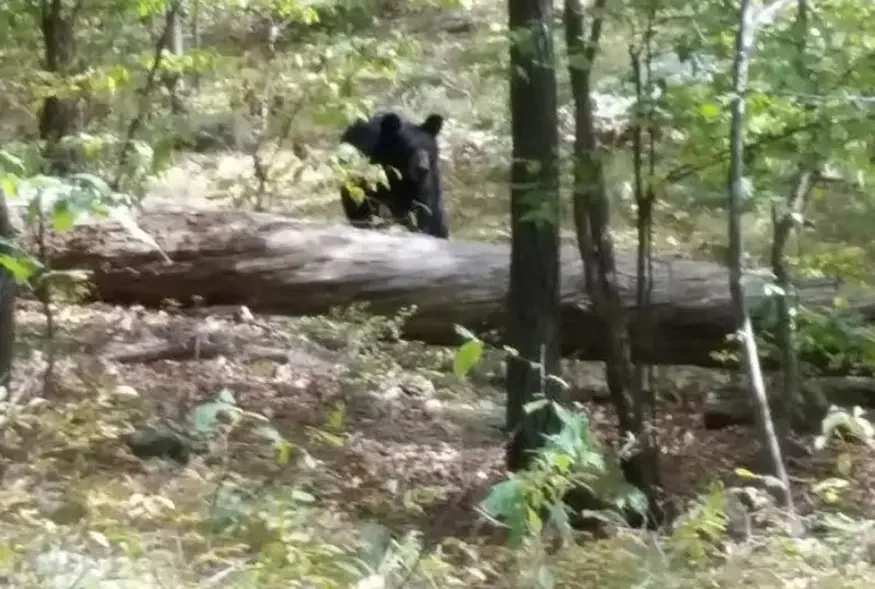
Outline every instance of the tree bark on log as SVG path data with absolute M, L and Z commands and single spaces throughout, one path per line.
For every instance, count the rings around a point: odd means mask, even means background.
M 734 425 L 751 425 L 755 423 L 754 409 L 751 405 L 744 383 L 727 385 L 707 393 L 703 405 L 703 418 L 706 429 L 720 429 Z M 824 397 L 829 404 L 847 408 L 858 406 L 871 410 L 875 407 L 875 378 L 854 376 L 828 376 L 826 377 L 809 377 L 801 384 L 808 394 L 815 393 Z M 780 391 L 780 381 L 767 384 L 767 390 Z M 779 395 L 770 396 L 770 405 L 775 405 Z
M 142 213 L 138 225 L 153 237 L 174 263 L 167 263 L 159 252 L 133 237 L 115 221 L 101 220 L 80 225 L 65 234 L 50 236 L 50 266 L 56 270 L 80 268 L 93 271 L 93 300 L 157 307 L 172 299 L 186 305 L 199 299 L 204 305 L 245 305 L 255 312 L 289 315 L 313 315 L 353 303 L 368 302 L 370 311 L 388 315 L 414 303 L 418 310 L 406 325 L 406 337 L 436 344 L 459 344 L 452 325 L 459 324 L 478 332 L 504 329 L 510 255 L 509 246 L 355 229 L 344 224 L 297 220 L 261 213 L 180 209 Z M 725 336 L 735 330 L 724 268 L 715 264 L 686 260 L 668 254 L 655 258 L 653 294 L 649 337 L 635 338 L 635 355 L 651 363 L 719 366 L 709 353 L 726 347 Z M 604 330 L 583 294 L 583 269 L 576 248 L 568 247 L 561 251 L 563 355 L 586 360 L 603 360 L 606 351 Z M 635 317 L 635 254 L 616 252 L 623 303 Z M 804 305 L 830 305 L 838 290 L 833 280 L 802 283 L 798 289 Z M 867 320 L 875 316 L 875 299 L 860 293 L 844 293 L 851 307 L 863 313 Z M 768 279 L 753 273 L 747 278 L 752 310 L 757 310 L 757 294 Z

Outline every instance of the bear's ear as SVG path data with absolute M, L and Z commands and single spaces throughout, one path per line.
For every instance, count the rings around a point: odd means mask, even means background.
M 437 137 L 442 128 L 444 120 L 442 116 L 437 114 L 430 114 L 420 126 L 421 129 L 433 137 Z
M 383 116 L 380 125 L 381 133 L 387 135 L 392 135 L 397 133 L 400 129 L 402 125 L 400 117 L 394 113 L 388 113 Z
M 376 134 L 374 128 L 365 119 L 359 118 L 347 128 L 341 138 L 341 143 L 347 143 L 352 145 L 364 154 L 369 155 L 376 140 Z

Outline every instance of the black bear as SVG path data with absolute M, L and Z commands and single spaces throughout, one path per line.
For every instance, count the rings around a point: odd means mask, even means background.
M 449 235 L 443 207 L 437 137 L 443 125 L 443 117 L 431 113 L 421 125 L 410 122 L 392 112 L 375 114 L 370 120 L 359 119 L 347 128 L 340 141 L 352 145 L 374 164 L 382 166 L 388 180 L 388 186 L 381 184 L 374 189 L 366 187 L 364 182 L 358 183 L 365 193 L 365 199 L 357 200 L 351 196 L 346 186 L 341 189 L 342 204 L 347 218 L 354 226 L 365 227 L 370 226 L 375 215 L 379 215 L 379 204 L 386 206 L 394 219 L 409 228 L 439 238 L 447 239 Z M 416 223 L 411 222 L 411 212 Z

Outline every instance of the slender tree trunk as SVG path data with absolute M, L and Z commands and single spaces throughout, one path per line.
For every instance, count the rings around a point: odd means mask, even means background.
M 82 4 L 80 0 L 69 10 L 65 12 L 63 0 L 42 0 L 40 18 L 40 23 L 44 46 L 44 70 L 63 78 L 69 75 L 74 66 L 75 52 L 75 44 L 74 29 L 77 16 Z M 78 116 L 76 99 L 50 95 L 44 100 L 39 119 L 39 127 L 40 139 L 46 142 L 45 150 L 50 173 L 61 174 L 69 172 L 72 164 L 68 155 L 56 147 L 62 138 L 74 133 Z
M 564 24 L 567 50 L 569 55 L 569 76 L 575 101 L 575 136 L 573 178 L 573 214 L 578 246 L 585 273 L 585 289 L 588 294 L 597 290 L 597 283 L 594 248 L 588 217 L 588 193 L 582 188 L 598 178 L 594 178 L 588 161 L 590 157 L 584 138 L 588 132 L 586 108 L 584 101 L 589 101 L 589 77 L 586 61 L 594 53 L 587 51 L 584 41 L 584 21 L 583 10 L 580 0 L 566 0 L 564 7 Z M 603 8 L 605 2 L 600 3 Z
M 566 40 L 569 50 L 569 70 L 575 104 L 575 130 L 573 208 L 579 251 L 585 267 L 587 292 L 598 314 L 609 323 L 611 358 L 622 357 L 622 336 L 613 330 L 615 316 L 611 315 L 609 293 L 605 291 L 604 258 L 606 254 L 612 257 L 610 238 L 604 230 L 607 217 L 606 182 L 594 131 L 594 115 L 591 102 L 590 73 L 600 35 L 602 21 L 600 16 L 594 19 L 589 44 L 584 42 L 582 6 L 578 0 L 567 0 L 565 7 Z M 628 377 L 621 374 L 625 369 L 614 362 L 607 362 L 607 378 L 622 430 L 630 428 L 629 417 L 632 404 L 627 392 Z M 592 10 L 597 14 L 604 10 L 606 0 L 597 0 Z
M 783 388 L 777 425 L 781 439 L 786 439 L 794 425 L 808 432 L 817 425 L 827 409 L 827 401 L 815 388 L 803 394 L 802 379 L 798 350 L 796 316 L 798 305 L 796 288 L 786 264 L 785 253 L 786 246 L 808 199 L 816 174 L 816 165 L 807 160 L 799 164 L 782 214 L 773 213 L 775 226 L 771 257 L 771 266 L 781 293 L 776 298 L 779 321 L 777 335 L 783 373 Z
M 41 0 L 40 22 L 45 52 L 44 69 L 62 81 L 70 75 L 75 65 L 75 24 L 84 0 L 79 0 L 66 11 L 63 0 Z M 44 100 L 39 120 L 40 139 L 44 141 L 45 173 L 61 176 L 75 171 L 76 165 L 75 157 L 72 151 L 62 148 L 61 139 L 75 133 L 78 120 L 78 107 L 76 98 L 51 95 Z M 44 231 L 45 221 L 42 200 L 38 196 L 37 203 L 39 217 L 38 226 L 40 253 L 39 257 L 43 267 L 40 275 L 34 278 L 36 296 L 42 303 L 46 317 L 45 347 L 47 367 L 45 373 L 45 393 L 50 394 L 54 363 L 54 318 L 51 310 L 52 298 L 51 289 L 45 278 L 51 270 L 49 261 L 45 255 Z M 12 289 L 11 277 L 0 279 L 3 284 L 2 296 Z M 9 310 L 1 299 L 0 306 L 4 314 Z M 5 317 L 0 322 L 10 321 L 10 330 L 12 317 Z
M 12 274 L 3 267 L 0 267 L 0 386 L 9 387 L 11 380 L 13 366 L 15 339 L 15 307 L 17 292 L 17 285 Z M 0 237 L 10 242 L 14 240 L 14 234 L 12 225 L 10 221 L 6 197 L 2 189 L 0 189 Z M 10 248 L 3 246 L 0 250 L 5 255 L 14 255 Z
M 638 441 L 637 453 L 621 461 L 625 478 L 649 496 L 651 523 L 663 519 L 655 495 L 658 484 L 658 468 L 655 449 L 649 433 L 643 431 L 643 414 L 637 401 L 632 395 L 633 371 L 628 320 L 620 295 L 613 241 L 609 224 L 609 200 L 600 150 L 597 144 L 591 95 L 591 73 L 599 45 L 606 0 L 596 0 L 592 8 L 594 16 L 588 40 L 583 39 L 583 12 L 579 0 L 565 0 L 565 25 L 569 54 L 569 64 L 576 118 L 574 207 L 579 249 L 587 269 L 594 272 L 587 280 L 588 293 L 598 315 L 607 327 L 608 360 L 606 364 L 607 383 L 613 404 L 617 412 L 621 433 L 634 435 Z
M 642 65 L 639 50 L 631 50 L 631 63 L 636 90 L 636 109 L 633 130 L 635 197 L 637 208 L 636 304 L 640 312 L 635 323 L 635 337 L 654 343 L 652 303 L 652 238 L 653 228 L 652 213 L 655 200 L 655 193 L 652 183 L 655 173 L 656 162 L 652 100 L 651 45 L 656 9 L 655 0 L 649 11 L 647 27 L 643 41 L 646 62 Z M 656 406 L 652 380 L 650 374 L 652 367 L 639 359 L 634 365 L 634 370 L 630 384 L 633 400 L 633 421 L 639 444 L 637 459 L 640 463 L 633 468 L 628 467 L 643 487 L 650 501 L 651 513 L 656 519 L 663 519 L 657 504 L 656 489 L 660 485 L 659 472 L 659 448 L 654 429 Z M 645 127 L 647 138 L 646 152 L 647 164 L 645 169 Z
M 744 154 L 744 94 L 747 88 L 748 73 L 755 32 L 752 9 L 750 0 L 741 0 L 732 75 L 733 92 L 731 102 L 730 158 L 728 182 L 729 234 L 729 288 L 732 298 L 734 315 L 738 326 L 744 360 L 763 444 L 773 474 L 778 480 L 782 488 L 776 485 L 769 487 L 784 509 L 793 510 L 793 503 L 787 474 L 771 415 L 758 356 L 756 343 L 746 302 L 743 284 L 743 249 L 741 219 L 744 194 L 742 185 Z
M 508 430 L 513 432 L 513 441 L 508 447 L 507 462 L 510 470 L 526 468 L 530 458 L 530 451 L 542 445 L 544 433 L 555 431 L 559 425 L 550 407 L 526 414 L 522 408 L 540 393 L 555 400 L 560 389 L 542 375 L 558 374 L 560 349 L 559 198 L 557 100 L 554 50 L 551 29 L 553 10 L 552 0 L 509 0 L 509 27 L 512 34 L 528 37 L 511 46 L 510 104 L 513 145 L 513 161 L 511 171 L 511 210 L 512 232 L 511 261 L 508 303 L 508 340 L 520 355 L 509 360 L 507 383 L 508 396 L 507 415 Z M 528 218 L 534 213 L 539 214 L 537 219 Z
M 195 50 L 199 51 L 201 47 L 201 0 L 191 0 L 191 20 L 190 18 L 191 28 L 192 44 Z M 195 69 L 193 76 L 193 81 L 194 87 L 199 91 L 201 87 L 201 78 L 199 69 Z
M 777 332 L 778 344 L 780 348 L 783 373 L 783 388 L 777 425 L 781 439 L 786 440 L 793 425 L 807 431 L 816 428 L 827 409 L 827 401 L 815 388 L 807 389 L 803 387 L 798 352 L 796 316 L 798 307 L 795 287 L 786 264 L 785 249 L 791 235 L 801 219 L 813 185 L 817 178 L 821 163 L 815 153 L 819 132 L 812 129 L 802 141 L 809 143 L 805 154 L 801 157 L 786 200 L 784 210 L 779 214 L 777 210 L 773 210 L 774 233 L 771 255 L 771 266 L 781 293 L 777 298 L 779 322 Z M 797 0 L 796 35 L 797 51 L 796 60 L 796 73 L 799 80 L 810 79 L 806 56 L 808 28 L 808 9 L 807 0 Z M 812 87 L 811 92 L 816 93 L 818 88 Z
M 184 37 L 184 25 L 185 7 L 184 2 L 180 2 L 180 7 L 174 10 L 172 6 L 168 5 L 168 46 L 169 52 L 178 58 L 185 54 Z M 179 72 L 169 72 L 164 75 L 164 83 L 170 95 L 172 114 L 185 114 L 187 110 L 181 96 L 184 91 L 184 78 Z
M 172 29 L 178 12 L 182 6 L 183 0 L 171 0 L 164 15 L 164 27 L 156 43 L 154 50 L 152 64 L 147 74 L 143 88 L 139 91 L 139 99 L 137 111 L 128 126 L 124 140 L 119 151 L 117 167 L 115 176 L 109 186 L 115 191 L 121 190 L 127 169 L 127 164 L 134 146 L 134 142 L 139 131 L 148 118 L 150 103 L 153 91 L 160 80 L 160 75 L 164 54 L 164 50 L 170 42 Z
M 643 151 L 644 147 L 642 122 L 645 118 L 644 105 L 645 98 L 639 50 L 632 49 L 631 54 L 631 64 L 636 91 L 635 119 L 633 125 L 633 161 L 634 189 L 637 212 L 636 226 L 637 238 L 636 273 L 636 304 L 641 311 L 637 323 L 637 338 L 652 338 L 648 324 L 649 306 L 649 274 L 648 269 L 651 257 L 652 209 L 652 190 L 649 185 L 645 189 Z M 646 378 L 646 364 L 636 361 L 634 370 L 633 387 L 635 402 L 635 422 L 643 422 L 644 408 L 644 392 L 647 387 Z

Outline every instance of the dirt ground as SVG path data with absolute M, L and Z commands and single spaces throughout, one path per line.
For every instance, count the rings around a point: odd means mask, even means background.
M 453 377 L 450 368 L 452 350 L 432 349 L 406 342 L 356 342 L 362 335 L 361 326 L 315 318 L 294 319 L 253 317 L 226 310 L 215 315 L 128 309 L 98 304 L 87 306 L 62 306 L 57 312 L 59 357 L 56 369 L 57 396 L 94 396 L 100 388 L 132 387 L 150 409 L 151 417 L 184 423 L 197 405 L 213 398 L 223 389 L 231 391 L 240 407 L 269 417 L 280 432 L 325 465 L 314 483 L 320 501 L 358 515 L 377 518 L 390 527 L 417 527 L 436 534 L 468 537 L 478 533 L 475 510 L 487 487 L 503 476 L 503 394 L 499 378 L 485 370 L 464 382 Z M 700 404 L 695 398 L 686 406 L 663 402 L 657 424 L 663 453 L 661 466 L 665 492 L 673 498 L 690 499 L 716 478 L 731 480 L 733 468 L 744 466 L 754 470 L 757 445 L 752 428 L 737 427 L 714 431 L 703 429 Z M 874 463 L 864 458 L 865 448 L 831 448 L 814 456 L 791 456 L 788 461 L 800 509 L 808 511 L 817 504 L 810 484 L 835 472 L 838 452 L 849 454 L 853 484 L 844 497 L 865 512 L 872 513 Z M 194 334 L 222 333 L 225 353 L 199 358 L 175 351 L 176 359 L 134 354 L 129 351 L 184 340 Z M 22 347 L 36 346 L 43 321 L 40 306 L 24 300 L 18 314 Z M 695 368 L 671 368 L 674 382 L 703 391 L 724 376 Z M 609 406 L 596 402 L 585 402 L 594 428 L 609 443 L 614 436 L 614 423 Z M 578 385 L 577 396 L 603 386 L 596 364 L 576 364 L 570 380 Z M 321 444 L 312 434 L 333 420 L 339 443 Z M 19 371 L 33 379 L 38 361 L 32 356 Z M 267 358 L 263 350 L 280 350 L 289 361 Z M 117 451 L 125 453 L 124 443 L 119 441 Z

